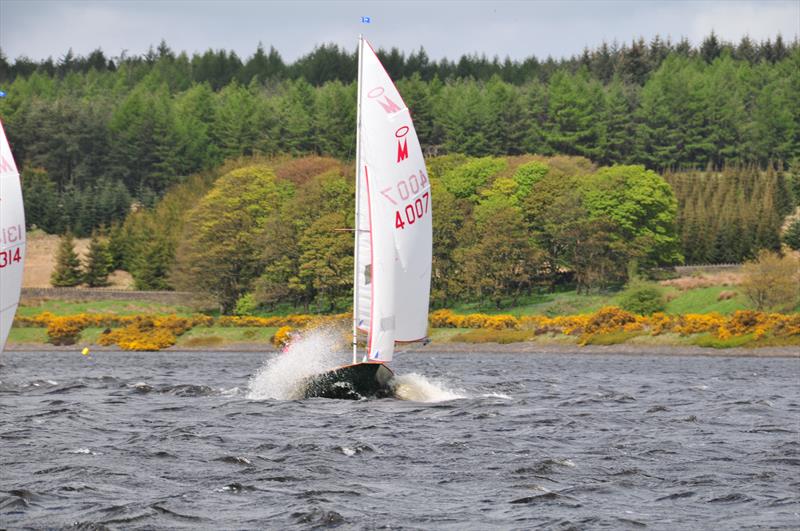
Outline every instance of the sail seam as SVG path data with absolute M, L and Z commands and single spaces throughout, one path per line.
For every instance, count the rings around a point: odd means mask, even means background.
M 25 241 L 20 242 L 20 243 L 6 247 L 0 247 L 0 251 L 4 251 L 11 250 L 21 247 L 24 247 L 26 243 Z
M 4 308 L 0 309 L 0 313 L 3 313 L 13 308 L 16 308 L 18 305 L 18 303 L 14 303 Z
M 364 164 L 364 172 L 367 197 L 367 205 L 369 225 L 370 259 L 371 276 L 370 291 L 371 295 L 370 300 L 370 322 L 369 326 L 367 356 L 369 359 L 372 354 L 372 347 L 374 336 L 374 318 L 375 300 L 374 291 L 376 282 L 375 277 L 376 270 L 375 266 L 373 248 L 373 242 L 371 198 L 369 180 L 368 167 Z

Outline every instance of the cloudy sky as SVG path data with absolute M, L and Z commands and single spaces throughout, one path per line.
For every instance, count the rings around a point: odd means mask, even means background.
M 323 43 L 335 43 L 354 50 L 357 35 L 363 32 L 376 47 L 396 47 L 408 53 L 423 46 L 430 57 L 456 59 L 467 52 L 520 59 L 533 55 L 561 57 L 579 53 L 586 46 L 594 47 L 604 40 L 626 42 L 641 36 L 648 40 L 657 34 L 675 39 L 686 37 L 696 44 L 713 30 L 724 39 L 737 41 L 745 34 L 758 41 L 780 34 L 788 41 L 800 36 L 800 0 L 638 0 L 616 1 L 589 0 L 469 1 L 426 1 L 406 0 L 374 1 L 160 0 L 0 0 L 0 48 L 11 60 L 23 55 L 38 60 L 51 56 L 57 60 L 69 49 L 82 56 L 99 47 L 109 56 L 141 54 L 164 38 L 173 50 L 192 52 L 223 48 L 236 51 L 243 59 L 251 55 L 259 42 L 274 46 L 288 63 Z M 361 16 L 371 16 L 371 24 L 362 24 Z

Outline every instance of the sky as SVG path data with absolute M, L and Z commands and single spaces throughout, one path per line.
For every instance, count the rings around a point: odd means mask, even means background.
M 191 53 L 214 49 L 233 50 L 243 59 L 252 55 L 260 41 L 267 48 L 274 46 L 286 62 L 292 62 L 321 44 L 334 43 L 355 51 L 358 33 L 362 33 L 378 48 L 397 48 L 408 54 L 423 47 L 430 58 L 456 60 L 463 55 L 476 53 L 520 60 L 530 56 L 559 58 L 581 53 L 584 47 L 594 48 L 603 41 L 625 43 L 641 36 L 649 41 L 656 33 L 676 41 L 684 36 L 697 45 L 713 30 L 721 39 L 735 41 L 746 35 L 757 41 L 781 35 L 789 42 L 800 35 L 800 0 L 624 0 L 434 1 L 401 0 L 379 1 L 155 0 L 0 0 L 0 48 L 10 60 L 24 55 L 37 61 L 52 56 L 56 61 L 71 48 L 75 54 L 84 55 L 99 47 L 110 57 L 144 53 L 164 39 L 173 50 Z M 364 16 L 370 17 L 370 24 L 361 23 Z

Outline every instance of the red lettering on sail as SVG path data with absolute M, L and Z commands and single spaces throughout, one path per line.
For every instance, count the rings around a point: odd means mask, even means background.
M 14 171 L 14 167 L 13 164 L 9 163 L 4 157 L 0 157 L 0 173 L 10 172 Z
M 398 144 L 397 163 L 398 163 L 408 158 L 408 151 L 407 140 L 403 138 L 402 145 L 400 140 L 398 140 Z
M 384 101 L 376 100 L 383 108 L 387 114 L 391 114 L 397 112 L 401 110 L 399 106 L 387 97 L 389 96 L 384 96 Z

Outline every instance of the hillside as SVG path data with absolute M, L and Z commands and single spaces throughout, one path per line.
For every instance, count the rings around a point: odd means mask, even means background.
M 52 287 L 50 283 L 50 277 L 55 267 L 59 240 L 59 236 L 47 234 L 37 229 L 28 233 L 27 238 L 26 256 L 23 280 L 23 288 L 45 288 Z M 120 289 L 133 289 L 133 280 L 130 274 L 124 271 L 116 271 L 108 278 L 111 283 L 110 287 Z M 90 238 L 75 238 L 75 250 L 81 259 L 85 258 L 89 246 Z

